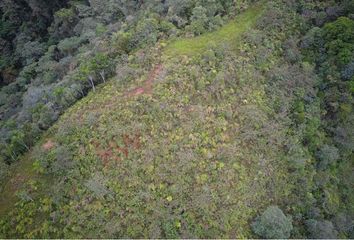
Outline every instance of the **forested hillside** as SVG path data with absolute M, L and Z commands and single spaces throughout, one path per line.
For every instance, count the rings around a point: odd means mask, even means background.
M 354 77 L 354 1 L 232 0 L 73 0 L 62 1 L 30 0 L 2 0 L 0 4 L 0 215 L 0 238 L 354 238 L 354 115 L 353 111 Z

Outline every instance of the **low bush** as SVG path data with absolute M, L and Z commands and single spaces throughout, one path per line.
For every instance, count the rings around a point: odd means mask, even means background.
M 259 236 L 264 238 L 273 239 L 280 239 L 289 238 L 292 230 L 293 229 L 292 222 L 290 217 L 285 216 L 281 209 L 276 206 L 269 206 L 264 212 L 261 216 L 257 217 L 255 221 L 252 224 L 252 228 L 255 233 Z

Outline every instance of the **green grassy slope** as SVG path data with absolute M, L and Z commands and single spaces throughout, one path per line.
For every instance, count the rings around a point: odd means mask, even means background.
M 218 57 L 211 48 L 200 57 L 191 58 L 179 56 L 200 53 L 211 43 L 222 43 L 226 40 L 233 44 L 256 21 L 263 9 L 259 5 L 243 14 L 234 22 L 227 25 L 218 31 L 194 39 L 178 40 L 167 47 L 166 54 L 176 58 L 165 59 L 160 70 L 154 76 L 154 91 L 150 94 L 130 94 L 135 87 L 144 86 L 143 82 L 151 76 L 148 70 L 138 79 L 131 82 L 123 82 L 117 78 L 103 86 L 68 110 L 29 155 L 39 175 L 52 176 L 53 182 L 36 181 L 36 176 L 28 177 L 33 183 L 22 185 L 27 189 L 9 216 L 18 216 L 15 221 L 2 222 L 2 231 L 13 237 L 84 237 L 88 238 L 109 237 L 140 237 L 191 238 L 224 237 L 239 238 L 252 236 L 249 224 L 259 210 L 270 204 L 279 202 L 290 194 L 290 190 L 286 182 L 287 177 L 280 140 L 285 138 L 285 132 L 276 120 L 269 116 L 262 76 L 256 75 L 257 71 L 246 55 L 235 56 L 231 48 L 224 49 L 224 57 Z M 136 59 L 132 58 L 130 67 L 137 68 Z M 9 207 L 8 203 L 1 205 L 3 211 Z M 7 187 L 7 191 L 14 191 L 12 187 Z M 271 130 L 266 126 L 273 124 Z M 51 147 L 45 146 L 50 141 Z
M 229 44 L 234 47 L 236 47 L 238 41 L 243 33 L 251 28 L 256 22 L 259 17 L 262 13 L 263 9 L 262 4 L 264 5 L 264 0 L 256 4 L 249 9 L 244 13 L 238 16 L 233 20 L 221 28 L 217 31 L 211 33 L 207 33 L 197 37 L 186 39 L 177 39 L 167 46 L 166 53 L 168 56 L 185 55 L 191 56 L 202 53 L 209 48 L 218 45 L 225 44 Z

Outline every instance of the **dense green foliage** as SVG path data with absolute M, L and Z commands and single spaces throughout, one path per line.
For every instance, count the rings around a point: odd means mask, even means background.
M 20 62 L 13 74 L 17 79 L 2 88 L 0 96 L 1 136 L 0 179 L 7 179 L 1 184 L 0 211 L 0 238 L 256 238 L 354 238 L 354 192 L 353 178 L 354 122 L 353 105 L 354 83 L 354 6 L 352 1 L 262 1 L 200 0 L 158 1 L 91 0 L 87 2 L 71 1 L 53 7 L 40 33 L 29 40 L 22 36 L 27 31 L 22 21 L 9 21 L 1 4 L 0 38 L 16 40 L 15 47 L 24 50 L 3 55 Z M 23 30 L 19 31 L 12 26 L 23 25 Z M 31 24 L 42 24 L 33 19 Z M 29 6 L 37 6 L 33 0 Z
M 269 206 L 265 211 L 260 217 L 258 217 L 252 225 L 254 232 L 258 235 L 264 238 L 271 239 L 280 239 L 289 238 L 292 228 L 293 228 L 291 220 L 287 217 L 284 214 L 277 206 Z

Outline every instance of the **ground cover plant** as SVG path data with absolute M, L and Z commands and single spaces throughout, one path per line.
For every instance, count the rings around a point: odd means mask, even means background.
M 7 238 L 352 238 L 354 233 L 353 184 L 353 87 L 354 5 L 349 1 L 212 1 L 112 1 L 69 2 L 58 5 L 47 33 L 43 32 L 31 45 L 39 56 L 25 51 L 13 74 L 20 69 L 16 81 L 1 88 L 2 107 L 5 116 L 1 123 L 2 141 L 0 216 L 0 237 Z M 7 38 L 19 34 L 8 25 L 9 19 L 2 9 L 1 34 Z M 21 96 L 24 101 L 14 110 L 8 107 L 7 98 Z M 22 82 L 29 75 L 32 79 L 27 83 Z M 32 10 L 37 1 L 29 2 Z

